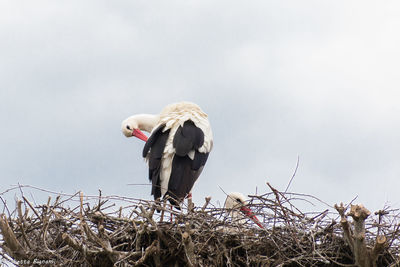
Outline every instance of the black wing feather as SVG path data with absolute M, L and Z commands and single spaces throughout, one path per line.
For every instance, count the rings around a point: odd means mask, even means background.
M 191 190 L 193 186 L 200 174 L 203 168 L 196 170 L 191 169 L 192 161 L 188 156 L 182 157 L 175 155 L 173 160 L 173 164 L 168 186 L 168 191 L 166 194 L 173 198 L 169 199 L 170 203 L 178 207 L 178 203 L 182 202 L 186 196 Z
M 176 151 L 176 154 L 180 156 L 184 156 L 188 154 L 191 150 L 200 148 L 204 142 L 204 133 L 200 128 L 196 127 L 194 123 L 190 119 L 181 126 L 177 130 L 174 137 L 173 141 L 173 145 Z
M 166 125 L 161 125 L 155 130 L 154 130 L 145 145 L 143 151 L 143 157 L 149 156 L 149 179 L 152 183 L 152 189 L 151 194 L 154 195 L 154 199 L 160 198 L 161 196 L 160 180 L 161 164 L 163 153 L 169 134 L 170 129 L 164 132 L 162 130 Z
M 208 158 L 209 153 L 201 153 L 197 151 L 196 150 L 194 158 L 192 162 L 192 168 L 193 170 L 197 170 L 204 166 Z
M 167 195 L 171 196 L 170 203 L 178 207 L 178 203 L 182 201 L 191 190 L 194 184 L 201 173 L 208 157 L 208 153 L 201 153 L 197 150 L 204 144 L 204 134 L 202 130 L 196 126 L 192 121 L 188 120 L 182 125 L 184 126 L 178 128 L 174 137 L 173 143 L 176 153 L 173 158 L 171 175 L 169 181 Z M 195 153 L 193 161 L 188 155 L 191 150 L 195 150 Z
M 151 136 L 150 136 L 145 144 L 145 145 L 143 149 L 142 156 L 145 157 L 146 157 L 150 149 L 162 133 L 162 130 L 165 126 L 165 124 L 162 124 L 153 131 L 152 132 Z

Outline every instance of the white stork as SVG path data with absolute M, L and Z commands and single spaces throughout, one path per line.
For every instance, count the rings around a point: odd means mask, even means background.
M 225 201 L 224 208 L 228 210 L 230 215 L 233 220 L 239 223 L 244 224 L 246 221 L 246 217 L 250 218 L 251 220 L 261 228 L 265 228 L 264 227 L 249 207 L 245 197 L 243 194 L 237 192 L 233 192 L 229 194 L 228 195 Z
M 149 179 L 152 183 L 152 188 L 151 193 L 155 199 L 169 197 L 169 201 L 178 208 L 183 199 L 191 194 L 192 187 L 201 173 L 206 162 L 213 145 L 212 133 L 207 114 L 202 111 L 198 105 L 188 102 L 181 102 L 166 106 L 158 115 L 143 114 L 133 115 L 122 122 L 122 131 L 126 137 L 134 136 L 146 142 L 143 151 L 143 156 L 148 163 L 149 169 Z M 149 139 L 141 130 L 151 133 Z

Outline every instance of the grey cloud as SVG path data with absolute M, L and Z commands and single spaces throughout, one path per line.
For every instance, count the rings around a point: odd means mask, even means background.
M 0 119 L 2 123 L 0 166 L 3 184 L 28 183 L 51 189 L 68 191 L 81 190 L 95 194 L 100 187 L 107 193 L 149 198 L 150 187 L 126 184 L 147 184 L 146 166 L 141 157 L 142 142 L 126 139 L 120 132 L 120 121 L 135 113 L 157 113 L 168 103 L 184 100 L 196 102 L 208 113 L 213 127 L 215 146 L 205 169 L 194 190 L 195 201 L 200 202 L 205 195 L 212 195 L 214 200 L 223 201 L 224 197 L 218 185 L 227 191 L 241 191 L 246 194 L 266 191 L 266 180 L 284 190 L 292 174 L 298 154 L 300 158 L 300 166 L 291 189 L 316 195 L 330 203 L 350 200 L 356 195 L 371 209 L 380 208 L 386 200 L 398 203 L 399 149 L 397 138 L 399 134 L 397 61 L 400 55 L 397 48 L 400 40 L 393 32 L 400 21 L 394 12 L 396 3 L 386 3 L 378 7 L 366 4 L 354 3 L 344 10 L 339 3 L 260 1 L 241 5 L 230 2 L 175 2 L 152 4 L 123 1 L 109 3 L 96 1 L 55 4 L 49 1 L 41 4 L 26 2 L 24 8 L 9 2 L 0 12 L 1 63 Z

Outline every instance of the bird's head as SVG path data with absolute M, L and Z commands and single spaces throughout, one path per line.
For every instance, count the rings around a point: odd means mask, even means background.
M 240 193 L 236 192 L 231 192 L 233 193 L 228 194 L 224 205 L 225 209 L 232 210 L 238 210 L 248 217 L 261 228 L 264 228 L 258 219 L 248 205 L 248 203 L 244 195 Z
M 123 133 L 126 137 L 130 137 L 134 136 L 146 142 L 148 138 L 140 129 L 138 119 L 137 120 L 136 116 L 131 116 L 123 121 L 121 127 L 121 129 Z
M 244 195 L 238 192 L 231 192 L 227 197 L 224 205 L 225 209 L 239 209 L 244 206 L 248 204 Z

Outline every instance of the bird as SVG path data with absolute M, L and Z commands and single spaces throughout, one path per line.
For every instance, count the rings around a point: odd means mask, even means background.
M 264 227 L 253 212 L 248 206 L 248 202 L 243 194 L 242 194 L 238 192 L 232 192 L 227 195 L 224 205 L 224 207 L 228 212 L 229 216 L 236 222 L 240 224 L 245 224 L 247 221 L 246 217 L 251 219 L 254 223 L 258 225 L 259 227 L 264 229 Z
M 172 205 L 179 209 L 179 204 L 183 201 L 185 197 L 191 197 L 191 191 L 194 184 L 200 175 L 205 165 L 213 146 L 213 139 L 212 132 L 208 117 L 197 104 L 185 101 L 168 105 L 158 114 L 139 114 L 131 116 L 124 120 L 121 127 L 123 134 L 127 137 L 136 137 L 146 142 L 144 146 L 142 156 L 146 159 L 149 169 L 149 179 L 152 184 L 151 194 L 153 195 L 155 200 L 162 198 L 167 198 Z M 142 131 L 150 133 L 149 139 Z

